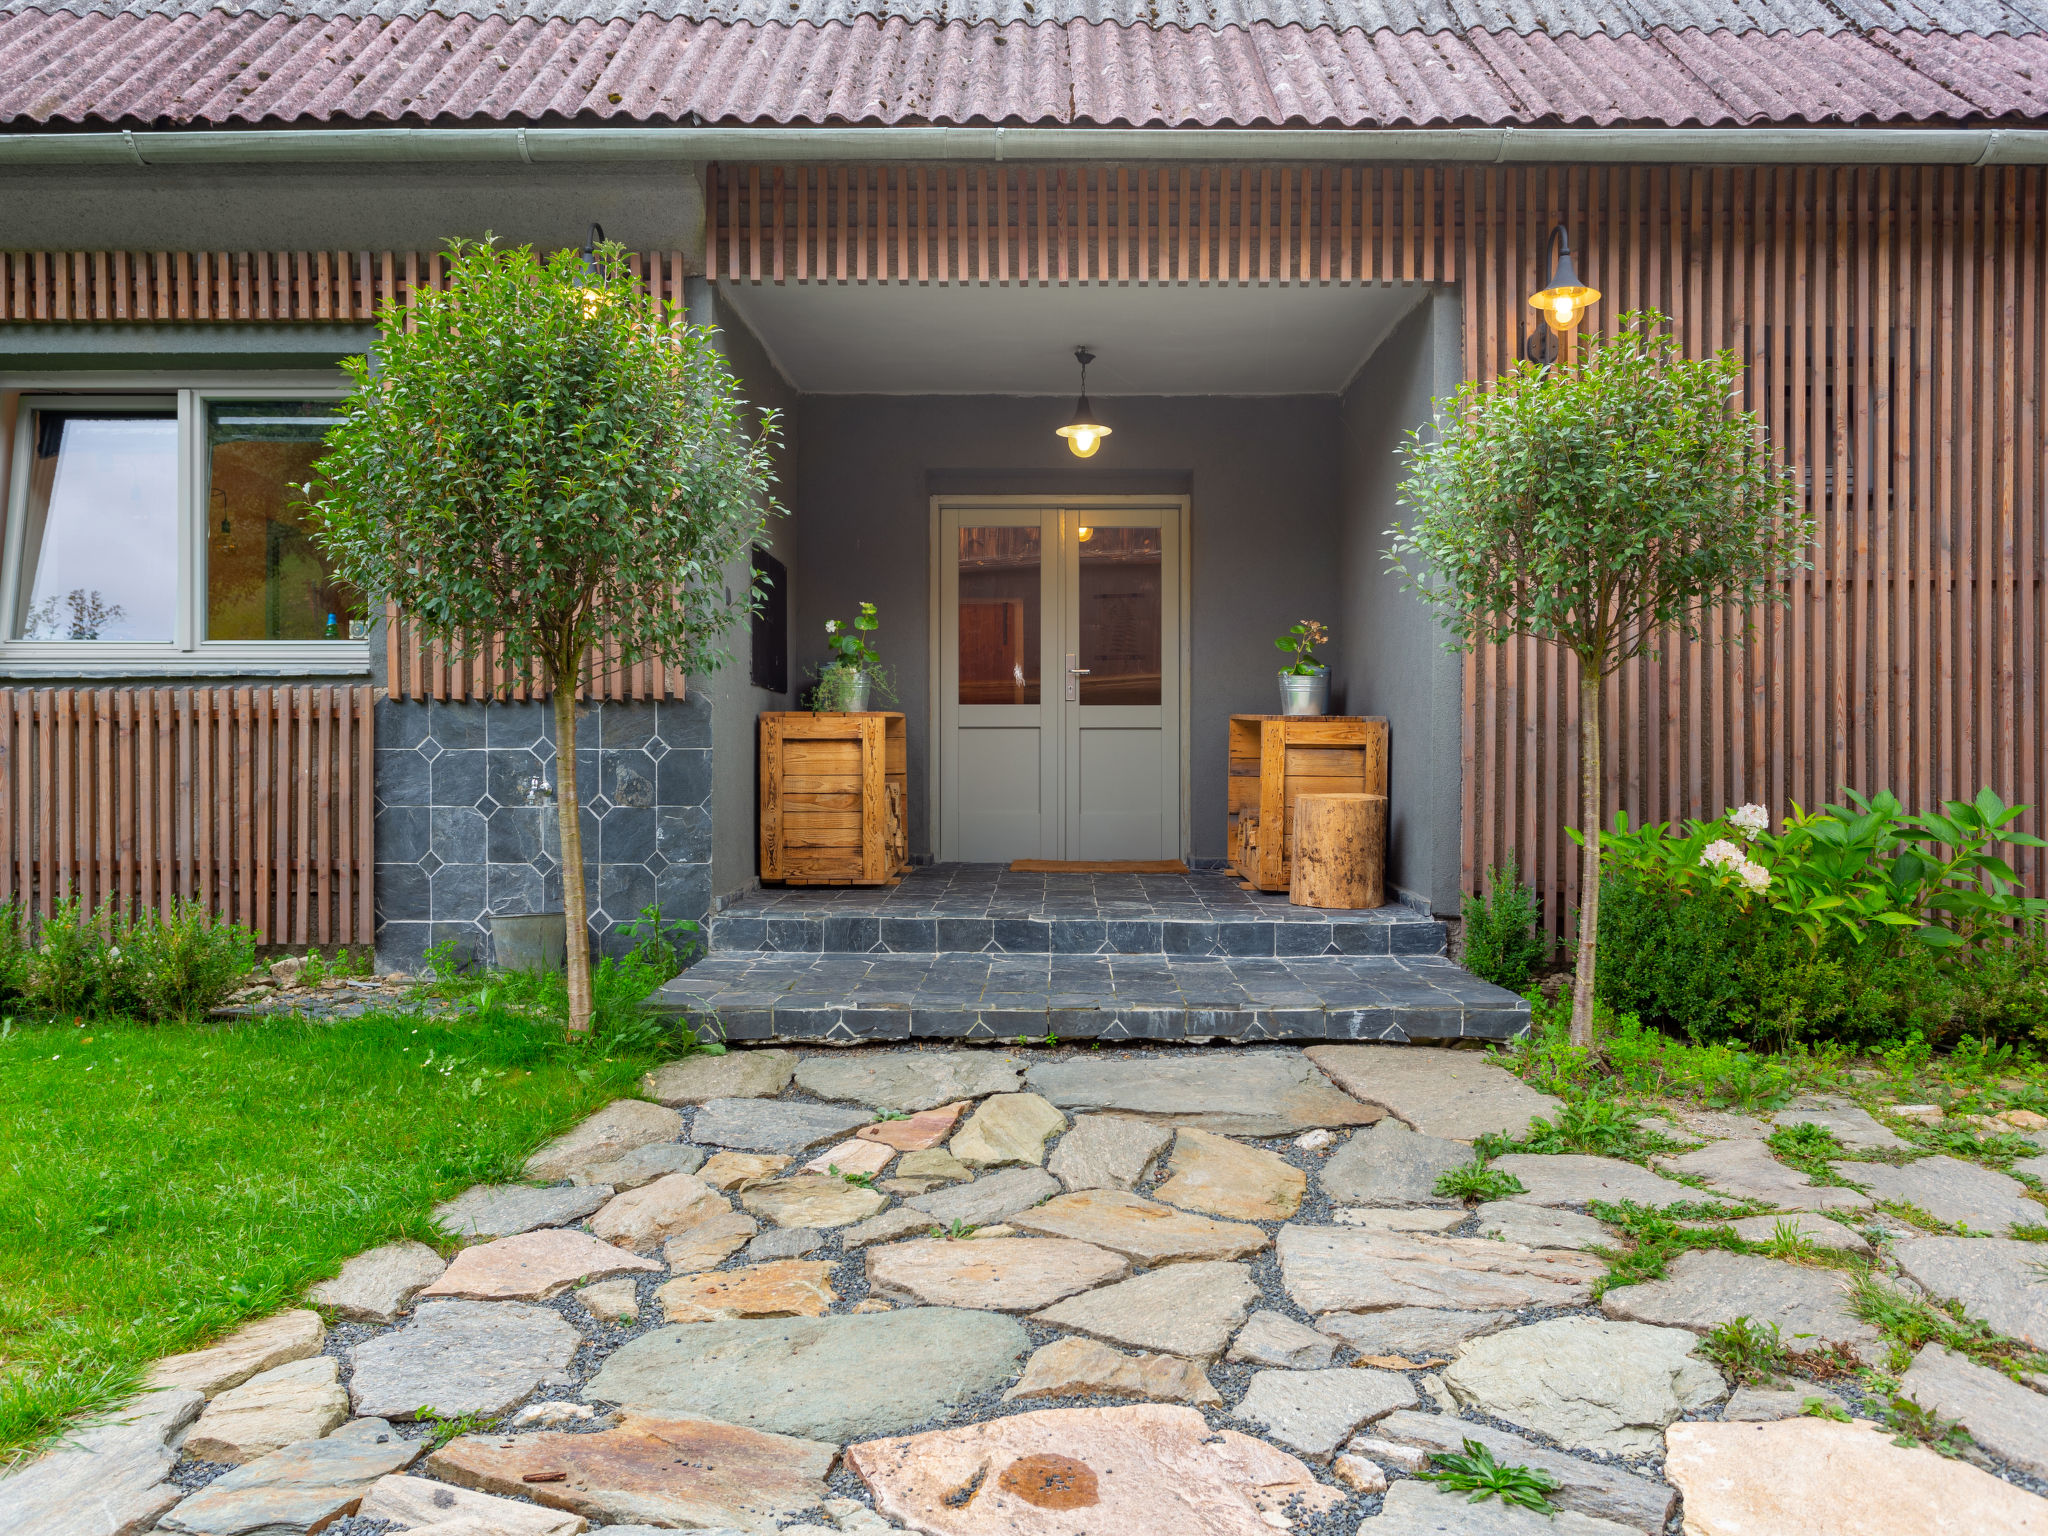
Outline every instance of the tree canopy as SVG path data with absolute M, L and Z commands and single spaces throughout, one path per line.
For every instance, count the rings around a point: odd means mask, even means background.
M 709 329 L 689 326 L 673 305 L 649 303 L 615 244 L 538 259 L 529 247 L 502 250 L 489 241 L 451 241 L 447 285 L 382 313 L 374 354 L 345 364 L 355 386 L 309 487 L 319 540 L 339 574 L 378 602 L 393 601 L 419 631 L 461 658 L 489 645 L 504 684 L 535 672 L 553 694 L 557 744 L 574 742 L 574 690 L 586 656 L 600 646 L 609 666 L 649 661 L 700 675 L 726 662 L 725 634 L 760 601 L 751 580 L 729 592 L 724 573 L 758 538 L 773 504 L 770 448 L 779 428 L 771 411 L 748 423 L 740 390 Z M 572 1028 L 588 1025 L 590 1000 L 575 752 L 558 751 L 557 771 Z

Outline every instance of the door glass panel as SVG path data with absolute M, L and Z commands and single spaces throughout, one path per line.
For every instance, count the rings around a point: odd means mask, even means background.
M 958 609 L 959 703 L 965 705 L 1038 705 L 1040 697 L 1041 530 L 1034 526 L 973 526 L 959 529 Z
M 28 640 L 169 642 L 175 639 L 178 555 L 177 524 L 178 427 L 175 412 L 125 413 L 66 408 L 33 411 L 20 595 L 14 638 Z
M 1163 540 L 1159 528 L 1084 526 L 1078 530 L 1079 572 L 1079 702 L 1084 705 L 1157 705 L 1161 704 Z
M 342 640 L 362 633 L 366 614 L 360 595 L 332 577 L 326 559 L 311 538 L 300 486 L 310 479 L 313 462 L 324 453 L 323 435 L 338 419 L 336 401 L 214 401 L 208 407 L 207 598 L 206 637 L 212 640 Z

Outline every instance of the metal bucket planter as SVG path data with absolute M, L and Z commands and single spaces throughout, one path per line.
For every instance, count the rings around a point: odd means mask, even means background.
M 1280 714 L 1284 716 L 1323 716 L 1328 711 L 1328 669 L 1319 666 L 1313 673 L 1305 676 L 1282 671 L 1279 675 L 1281 698 Z
M 566 968 L 566 916 L 558 911 L 526 915 L 494 914 L 490 917 L 495 963 L 503 970 L 560 972 Z

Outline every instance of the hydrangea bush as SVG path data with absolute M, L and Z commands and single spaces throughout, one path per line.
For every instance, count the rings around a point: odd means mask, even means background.
M 1616 911 L 1599 960 L 1602 1001 L 1699 1038 L 1826 1038 L 1861 1044 L 1974 1029 L 2007 1035 L 2048 1028 L 2040 1009 L 2007 1007 L 2011 973 L 2032 977 L 2048 902 L 2025 894 L 1999 846 L 2048 846 L 2013 827 L 2023 812 L 1987 790 L 1929 813 L 1908 814 L 1893 795 L 1844 792 L 1844 801 L 1810 813 L 1796 804 L 1775 833 L 1768 808 L 1747 803 L 1709 821 L 1630 826 L 1625 815 L 1601 839 L 1606 877 L 1602 893 Z

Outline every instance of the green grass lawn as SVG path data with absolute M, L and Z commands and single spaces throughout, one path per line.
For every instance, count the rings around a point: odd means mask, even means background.
M 649 1039 L 607 1050 L 563 1045 L 560 1025 L 493 1010 L 452 1021 L 394 1012 L 339 1022 L 263 1021 L 230 1025 L 0 1024 L 0 1464 L 49 1439 L 71 1416 L 120 1398 L 160 1355 L 202 1346 L 244 1319 L 289 1302 L 356 1252 L 403 1235 L 431 1241 L 430 1206 L 472 1182 L 514 1178 L 531 1148 L 632 1087 L 660 1052 Z

